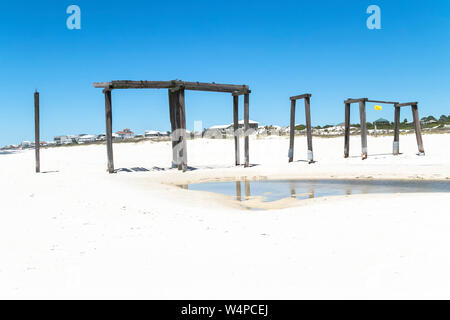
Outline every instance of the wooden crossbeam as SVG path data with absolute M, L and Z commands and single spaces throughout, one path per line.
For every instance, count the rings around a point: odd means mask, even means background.
M 179 80 L 165 81 L 142 81 L 120 80 L 119 81 L 101 82 L 96 82 L 92 85 L 96 88 L 103 88 L 111 90 L 116 89 L 160 89 L 183 88 L 186 90 L 219 92 L 236 93 L 244 94 L 250 92 L 248 85 L 219 84 L 214 83 L 192 82 L 188 82 Z
M 373 103 L 387 104 L 391 104 L 395 105 L 399 103 L 398 102 L 386 101 L 376 100 L 372 100 L 368 99 L 367 101 L 366 99 L 366 102 Z
M 409 102 L 405 103 L 402 103 L 396 104 L 396 107 L 404 107 L 409 106 L 418 105 L 418 102 Z
M 304 94 L 290 97 L 290 100 L 297 100 L 307 98 L 309 98 L 313 95 L 308 93 L 306 94 Z

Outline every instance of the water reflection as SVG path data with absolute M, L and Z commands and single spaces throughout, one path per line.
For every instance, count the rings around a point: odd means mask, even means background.
M 278 180 L 274 181 L 268 180 L 258 181 L 240 180 L 229 182 L 217 182 L 194 184 L 189 185 L 189 189 L 194 190 L 214 192 L 234 196 L 237 201 L 245 201 L 249 199 L 253 196 L 261 197 L 266 201 L 274 201 L 286 198 L 300 199 L 309 199 L 326 196 L 378 193 L 399 193 L 422 192 L 450 192 L 450 182 L 444 181 L 429 181 L 373 180 Z M 244 195 L 242 195 L 242 188 L 244 188 Z

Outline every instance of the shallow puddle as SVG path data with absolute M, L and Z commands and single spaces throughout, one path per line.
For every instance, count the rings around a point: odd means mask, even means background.
M 243 181 L 211 182 L 186 185 L 181 187 L 192 190 L 213 192 L 232 196 L 238 201 L 245 201 L 256 197 L 260 198 L 264 202 L 271 202 L 287 198 L 304 199 L 331 196 L 359 194 L 382 193 L 413 193 L 436 192 L 450 192 L 450 182 L 442 181 L 419 181 L 397 180 L 256 180 L 252 181 L 244 180 Z

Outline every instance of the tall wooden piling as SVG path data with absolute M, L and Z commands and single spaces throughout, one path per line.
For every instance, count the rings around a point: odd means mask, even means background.
M 40 173 L 40 105 L 39 92 L 36 91 L 34 94 L 34 103 L 35 125 L 35 167 L 36 173 Z
M 349 103 L 345 103 L 345 132 L 344 134 L 345 138 L 344 153 L 344 157 L 347 158 L 349 157 L 350 137 L 350 110 L 351 104 Z
M 244 97 L 244 122 L 245 140 L 244 144 L 245 158 L 245 167 L 249 167 L 249 94 L 245 92 Z
M 412 104 L 414 105 L 411 105 L 415 130 L 417 143 L 418 147 L 419 153 L 424 154 L 423 139 L 422 141 L 421 127 L 420 120 L 418 112 L 418 105 L 416 104 Z
M 310 104 L 310 96 L 306 96 L 304 100 L 305 100 L 305 116 L 306 120 L 307 140 L 307 144 L 308 148 L 307 155 L 308 162 L 311 163 L 313 162 L 313 156 L 312 135 L 311 119 Z
M 108 172 L 110 173 L 114 173 L 113 149 L 112 134 L 112 105 L 111 90 L 107 89 L 104 90 L 105 98 L 105 108 L 106 130 L 106 142 L 107 148 L 108 168 Z
M 294 154 L 294 149 L 295 129 L 295 114 L 296 104 L 296 100 L 292 99 L 291 102 L 290 122 L 290 131 L 289 150 L 288 154 L 289 158 L 289 162 L 293 162 Z
M 176 95 L 171 89 L 168 90 L 169 104 L 169 111 L 171 127 L 171 131 L 172 151 L 172 168 L 177 168 L 179 162 L 178 157 L 178 153 L 176 147 L 178 138 L 176 136 L 177 122 L 176 101 L 175 103 Z
M 398 155 L 399 153 L 399 140 L 400 120 L 400 107 L 399 107 L 395 105 L 394 126 L 394 134 L 393 151 L 393 155 Z
M 181 167 L 178 168 L 184 172 L 187 170 L 187 151 L 186 130 L 186 121 L 185 100 L 185 92 L 184 88 L 181 88 L 178 92 L 178 100 L 180 116 L 181 139 L 182 147 L 180 156 L 181 158 Z
M 367 145 L 367 132 L 366 111 L 366 102 L 367 101 L 363 100 L 359 102 L 360 115 L 361 143 L 362 147 L 361 154 L 362 160 L 367 159 L 368 154 Z
M 239 143 L 240 138 L 238 134 L 239 126 L 239 96 L 237 95 L 233 95 L 233 129 L 234 133 L 235 151 L 235 165 L 238 166 L 240 165 L 240 150 Z

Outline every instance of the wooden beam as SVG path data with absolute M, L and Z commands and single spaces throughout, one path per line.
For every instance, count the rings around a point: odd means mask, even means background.
M 249 93 L 249 89 L 248 85 L 217 84 L 213 82 L 214 83 L 192 82 L 187 82 L 178 80 L 166 81 L 141 81 L 121 80 L 116 81 L 104 82 L 97 82 L 92 85 L 96 88 L 108 88 L 112 90 L 115 89 L 166 89 L 179 87 L 183 87 L 187 90 L 207 91 L 218 92 L 226 92 L 231 93 L 236 92 Z
M 419 154 L 424 154 L 424 149 L 423 144 L 421 131 L 421 127 L 420 120 L 418 112 L 418 108 L 417 104 L 411 106 L 413 117 L 414 124 L 416 136 L 416 138 L 418 146 Z
M 395 108 L 394 125 L 394 134 L 393 151 L 393 155 L 398 155 L 399 153 L 399 140 L 400 120 L 400 107 L 396 106 Z
M 248 91 L 238 91 L 232 92 L 232 95 L 235 96 L 239 96 L 243 95 L 247 93 L 251 93 L 251 90 L 246 90 Z
M 387 104 L 391 104 L 396 105 L 399 103 L 397 102 L 388 101 L 372 100 L 366 100 L 366 102 L 373 103 Z
M 367 98 L 358 98 L 356 99 L 350 98 L 346 100 L 345 99 L 344 103 L 358 103 L 362 101 L 366 101 L 369 99 Z
M 34 94 L 34 103 L 35 125 L 35 167 L 36 173 L 40 173 L 40 105 L 39 92 L 36 91 Z
M 367 147 L 367 132 L 366 111 L 366 105 L 364 100 L 359 102 L 360 116 L 361 139 L 361 143 L 362 147 L 361 154 L 363 160 L 367 159 L 368 154 Z
M 397 107 L 403 107 L 416 105 L 419 103 L 417 102 L 409 102 L 405 103 L 400 103 L 395 106 Z
M 289 158 L 289 162 L 293 162 L 294 154 L 294 149 L 295 129 L 295 117 L 296 101 L 295 99 L 291 99 L 291 103 L 290 122 L 290 131 L 289 150 L 288 154 Z
M 309 97 L 313 96 L 312 95 L 308 93 L 309 94 L 304 94 L 290 97 L 290 100 L 297 100 Z
M 234 132 L 235 152 L 235 165 L 238 166 L 240 165 L 240 149 L 239 145 L 240 141 L 240 137 L 238 136 L 239 124 L 239 96 L 235 95 L 233 97 L 233 128 Z
M 114 171 L 113 150 L 112 137 L 112 105 L 111 90 L 104 89 L 105 99 L 105 109 L 106 131 L 106 139 L 107 151 L 108 167 L 108 171 L 110 174 L 115 172 Z
M 307 96 L 304 98 L 305 104 L 305 116 L 306 120 L 307 138 L 307 147 L 308 145 L 307 158 L 309 163 L 313 163 L 313 155 L 312 134 L 311 118 L 310 107 L 310 97 L 312 96 Z
M 244 95 L 244 122 L 245 138 L 244 142 L 245 160 L 245 167 L 249 167 L 249 95 L 248 93 Z
M 349 157 L 350 136 L 350 110 L 351 104 L 349 103 L 345 103 L 345 133 L 344 152 L 344 157 L 347 158 Z

